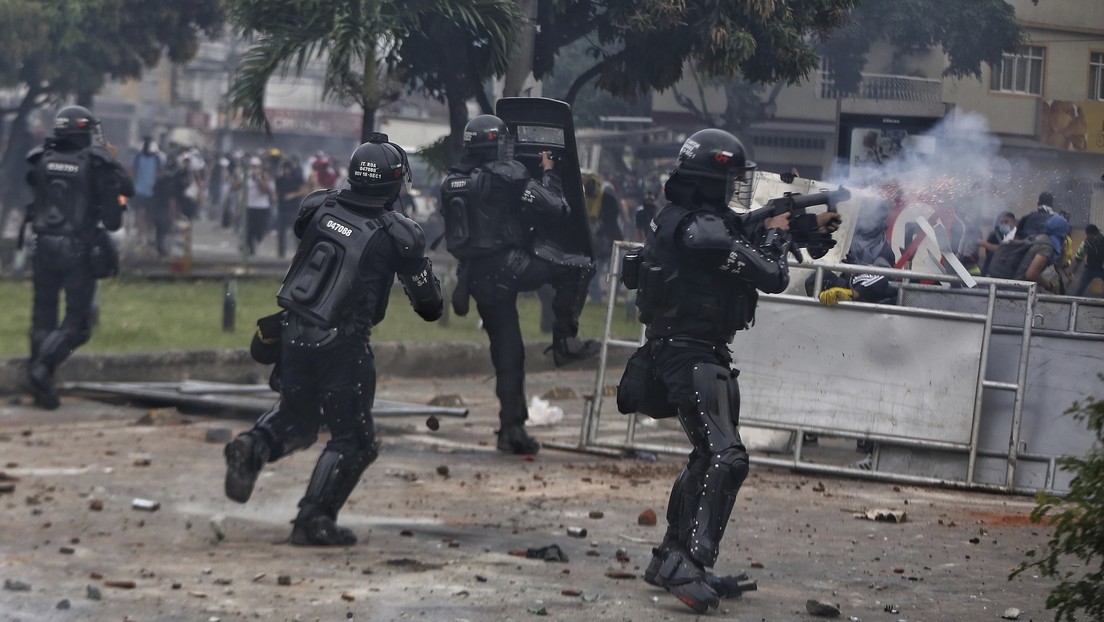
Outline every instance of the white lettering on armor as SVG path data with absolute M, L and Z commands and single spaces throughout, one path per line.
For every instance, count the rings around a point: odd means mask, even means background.
M 526 189 L 523 194 L 521 198 L 523 202 L 532 204 L 535 200 L 535 195 L 530 189 Z
M 450 188 L 456 189 L 458 188 L 462 188 L 466 187 L 468 183 L 468 179 L 462 179 L 458 180 L 454 180 L 450 182 Z
M 342 235 L 349 238 L 352 234 L 352 229 L 338 223 L 333 220 L 328 220 L 325 225 L 326 228 L 333 230 Z
M 724 270 L 734 274 L 740 274 L 746 265 L 735 251 L 731 251 L 723 267 Z
M 54 172 L 70 174 L 75 174 L 79 172 L 79 166 L 74 164 L 59 162 L 47 162 L 46 169 L 51 172 Z

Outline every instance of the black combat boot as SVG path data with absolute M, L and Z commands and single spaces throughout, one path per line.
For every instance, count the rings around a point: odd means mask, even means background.
M 528 435 L 527 431 L 523 425 L 511 425 L 502 427 L 498 434 L 497 449 L 504 452 L 508 452 L 521 455 L 534 455 L 538 453 L 541 446 L 539 442 Z
M 324 513 L 295 519 L 289 543 L 302 546 L 351 546 L 357 544 L 357 537 L 350 529 L 337 525 L 334 519 Z
M 584 340 L 574 337 L 559 338 L 555 339 L 551 348 L 555 367 L 561 367 L 597 356 L 600 350 L 600 344 L 594 340 Z
M 29 364 L 23 383 L 25 390 L 32 395 L 38 407 L 48 410 L 54 410 L 60 407 L 60 399 L 53 386 L 53 376 L 48 366 L 40 362 L 33 362 Z
M 227 497 L 240 503 L 248 502 L 258 476 L 269 456 L 269 448 L 266 442 L 255 434 L 247 432 L 237 436 L 234 440 L 227 444 L 224 451 L 227 467 L 224 490 Z

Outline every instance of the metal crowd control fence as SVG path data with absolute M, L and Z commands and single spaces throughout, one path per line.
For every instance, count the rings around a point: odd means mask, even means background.
M 882 268 L 836 264 L 791 264 L 791 293 L 761 297 L 754 329 L 738 333 L 731 345 L 735 367 L 741 370 L 741 427 L 747 440 L 749 434 L 775 440 L 773 449 L 752 452 L 752 462 L 801 470 L 902 482 L 1022 493 L 1068 490 L 1069 476 L 1055 467 L 1057 456 L 1087 454 L 1094 441 L 1082 425 L 1064 413 L 1072 403 L 1102 388 L 1096 376 L 1104 370 L 1104 300 L 1039 294 L 1033 282 L 978 278 L 975 288 L 966 288 L 960 277 Z M 600 453 L 639 451 L 685 454 L 689 447 L 672 426 L 659 443 L 640 438 L 642 420 L 636 413 L 602 421 L 608 383 L 616 384 L 622 370 L 607 368 L 610 348 L 635 348 L 643 343 L 643 326 L 636 339 L 613 338 L 611 328 L 620 292 L 619 279 L 624 253 L 640 244 L 616 242 L 606 278 L 608 285 L 606 318 L 593 394 L 586 398 L 578 444 L 567 448 Z M 896 299 L 887 304 L 845 302 L 828 309 L 803 292 L 807 276 L 817 293 L 826 271 L 877 274 L 898 280 Z M 801 439 L 806 434 L 861 439 L 875 444 L 868 469 L 808 460 Z

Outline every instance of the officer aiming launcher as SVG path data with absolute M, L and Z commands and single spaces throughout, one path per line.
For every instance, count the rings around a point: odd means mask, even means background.
M 792 238 L 790 250 L 798 261 L 803 261 L 797 248 L 806 248 L 812 258 L 817 259 L 824 256 L 837 243 L 831 237 L 831 233 L 838 226 L 840 219 L 838 215 L 828 218 L 828 232 L 817 231 L 825 223 L 818 223 L 817 215 L 805 213 L 807 208 L 826 204 L 829 213 L 836 214 L 838 203 L 849 199 L 852 194 L 845 188 L 841 187 L 837 190 L 820 192 L 811 194 L 785 193 L 782 197 L 769 200 L 765 206 L 747 212 L 740 217 L 745 226 L 750 228 L 772 217 L 786 213 L 791 214 L 790 231 Z

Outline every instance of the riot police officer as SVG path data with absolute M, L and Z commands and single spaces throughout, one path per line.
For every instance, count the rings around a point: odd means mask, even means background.
M 441 202 L 445 218 L 445 238 L 448 251 L 459 260 L 457 288 L 452 301 L 458 316 L 467 313 L 469 295 L 474 299 L 489 338 L 491 356 L 496 375 L 496 394 L 500 403 L 500 424 L 497 447 L 500 451 L 532 455 L 539 451 L 540 443 L 529 436 L 524 426 L 529 414 L 524 391 L 524 349 L 517 306 L 517 294 L 549 284 L 555 289 L 552 304 L 554 317 L 552 353 L 555 365 L 561 366 L 596 355 L 599 346 L 592 340 L 578 339 L 578 320 L 594 270 L 591 258 L 564 250 L 539 233 L 543 227 L 557 227 L 570 216 L 555 166 L 548 153 L 542 154 L 540 180 L 534 180 L 524 164 L 501 154 L 509 130 L 504 122 L 494 115 L 478 115 L 470 120 L 464 131 L 465 152 L 459 163 L 451 167 L 441 186 Z
M 653 219 L 639 257 L 627 261 L 626 284 L 637 288 L 641 322 L 645 323 L 647 341 L 630 359 L 618 393 L 618 408 L 624 412 L 638 411 L 656 417 L 677 416 L 692 446 L 687 465 L 673 485 L 667 511 L 668 529 L 643 576 L 647 582 L 664 587 L 700 614 L 715 606 L 728 585 L 711 573 L 738 492 L 748 472 L 748 455 L 738 433 L 739 411 L 738 371 L 732 369 L 728 344 L 736 332 L 752 325 L 759 291 L 775 293 L 785 290 L 790 279 L 785 255 L 790 243 L 788 212 L 768 219 L 759 227 L 747 227 L 729 204 L 749 208 L 755 164 L 747 161 L 742 144 L 729 132 L 707 128 L 687 138 L 664 190 L 669 202 Z M 628 265 L 639 269 L 630 275 Z
M 267 339 L 279 341 L 279 386 L 283 400 L 246 432 L 226 446 L 226 494 L 237 502 L 247 502 L 262 466 L 312 443 L 323 422 L 332 435 L 318 460 L 295 519 L 289 542 L 300 545 L 351 545 L 357 541 L 354 532 L 336 524 L 337 515 L 367 467 L 377 458 L 379 445 L 371 413 L 376 388 L 376 370 L 369 340 L 372 328 L 384 319 L 394 278 L 398 276 L 415 311 L 428 322 L 438 319 L 444 311 L 440 285 L 425 254 L 425 238 L 418 224 L 393 209 L 402 187 L 410 182 L 410 166 L 404 150 L 377 133 L 353 152 L 349 165 L 348 188 L 315 191 L 304 199 L 293 229 L 301 242 L 276 298 L 286 312 L 268 319 L 280 328 L 260 326 Z
M 30 335 L 30 354 L 24 384 L 40 407 L 54 410 L 60 404 L 53 382 L 55 370 L 75 349 L 90 339 L 93 326 L 93 305 L 97 279 L 115 274 L 118 270 L 117 253 L 107 232 L 121 228 L 124 208 L 119 196 L 133 196 L 134 190 L 132 179 L 104 143 L 100 122 L 87 108 L 69 105 L 58 112 L 55 120 L 54 134 L 27 156 L 31 169 L 26 177 L 35 197 L 26 214 L 34 232 L 33 271 L 34 297 Z M 65 312 L 63 322 L 58 323 L 60 291 L 65 291 Z

